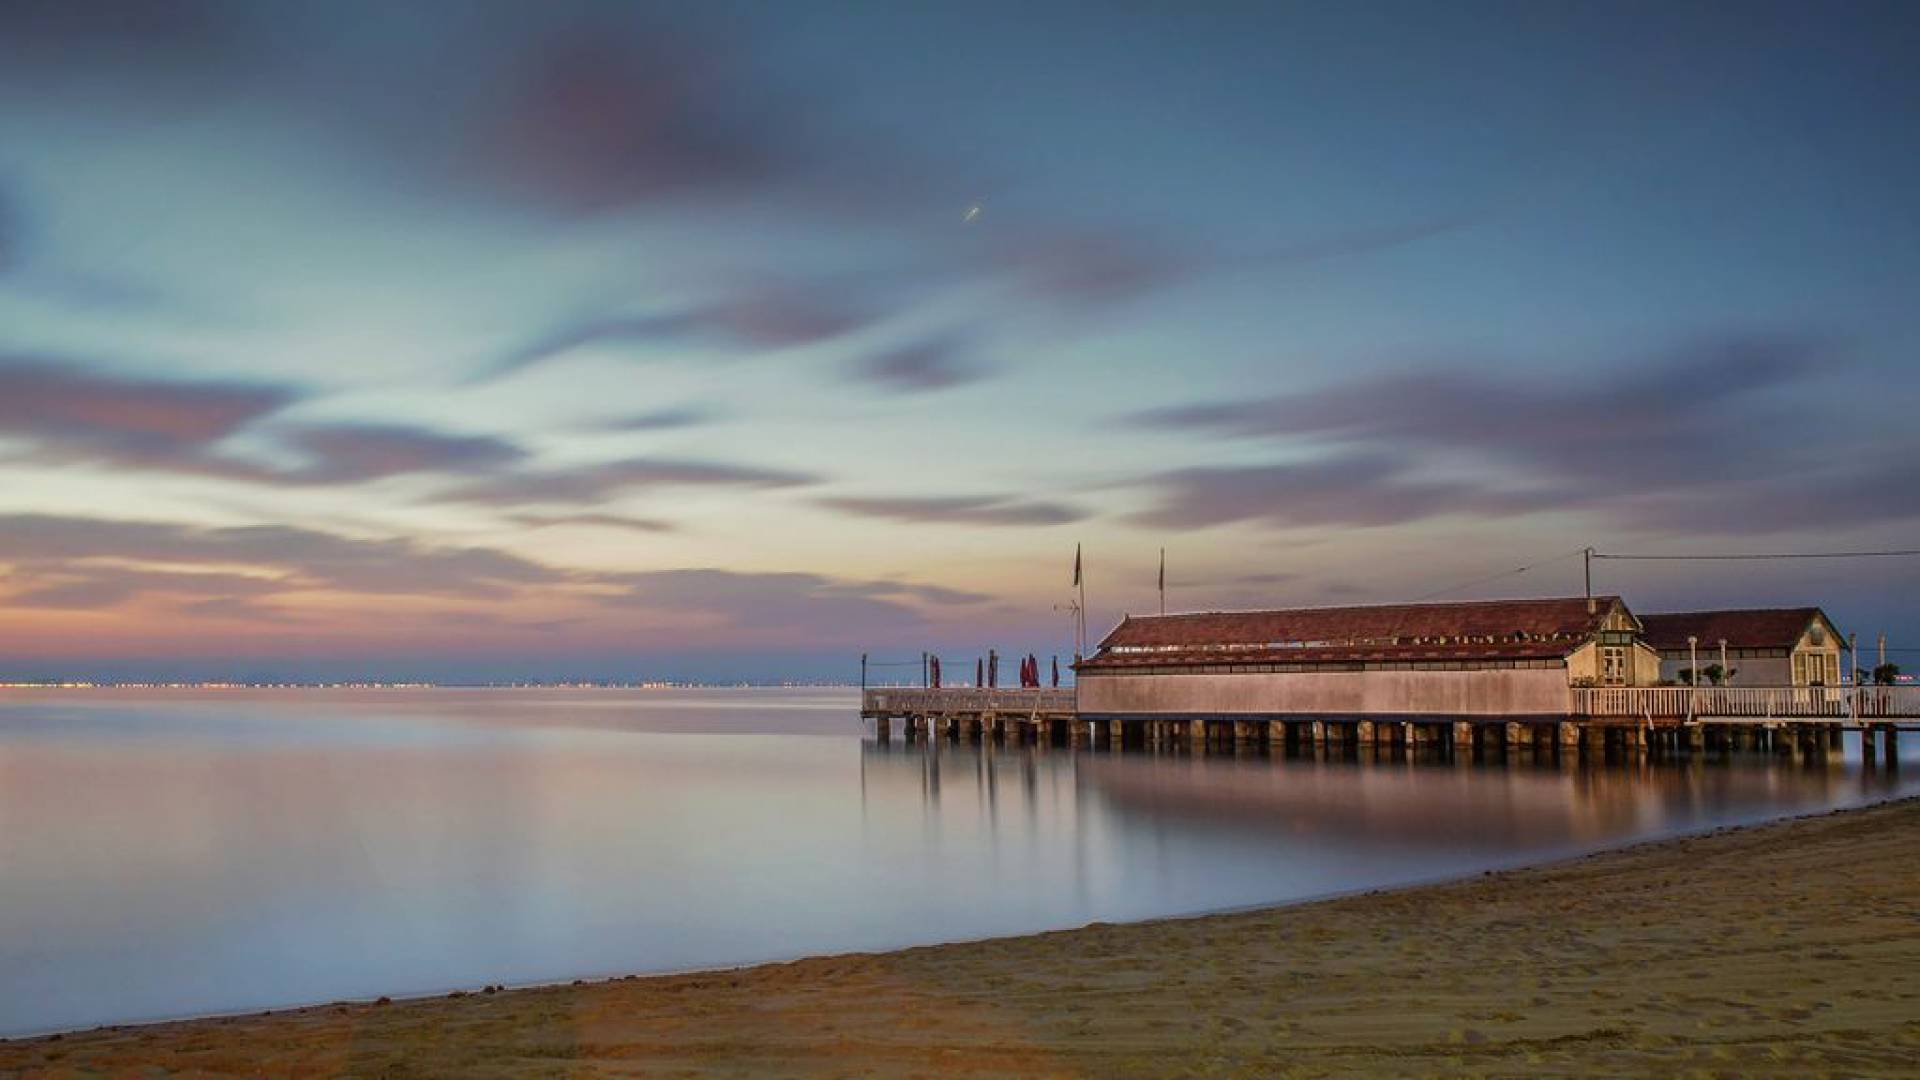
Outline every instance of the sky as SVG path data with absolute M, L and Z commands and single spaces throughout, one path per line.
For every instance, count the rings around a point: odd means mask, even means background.
M 856 679 L 861 652 L 916 677 L 922 649 L 962 667 L 981 652 L 1072 654 L 1072 557 L 1083 545 L 1090 632 L 1153 609 L 1164 547 L 1170 611 L 1580 593 L 1582 550 L 1692 555 L 1919 548 L 1920 12 L 1913 4 L 1058 4 L 136 3 L 0 0 L 0 678 Z M 1595 563 L 1595 587 L 1641 611 L 1820 603 L 1848 631 L 1920 648 L 1920 559 Z

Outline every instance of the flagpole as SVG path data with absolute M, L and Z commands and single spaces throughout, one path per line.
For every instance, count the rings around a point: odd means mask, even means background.
M 1165 598 L 1166 584 L 1166 574 L 1165 551 L 1163 546 L 1160 550 L 1160 557 L 1158 583 L 1159 599 L 1159 614 L 1164 616 L 1166 612 Z

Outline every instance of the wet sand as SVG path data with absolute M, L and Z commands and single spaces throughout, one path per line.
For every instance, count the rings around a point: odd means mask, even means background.
M 1549 866 L 1291 907 L 771 965 L 723 973 L 632 979 L 103 1030 L 0 1043 L 0 1075 L 787 1076 L 1541 1075 L 1550 1073 L 1729 1076 L 1914 1075 L 1920 1071 L 1920 799 L 1637 847 Z

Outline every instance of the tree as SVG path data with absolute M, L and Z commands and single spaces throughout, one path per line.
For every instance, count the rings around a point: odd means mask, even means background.
M 1900 674 L 1899 664 L 1887 663 L 1879 665 L 1872 670 L 1872 681 L 1878 685 L 1892 685 L 1897 682 Z

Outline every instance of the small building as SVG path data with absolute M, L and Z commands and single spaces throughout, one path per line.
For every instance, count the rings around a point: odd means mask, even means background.
M 1618 597 L 1315 608 L 1126 617 L 1077 668 L 1080 713 L 1093 716 L 1153 715 L 1460 716 L 1555 717 L 1567 713 L 1570 686 L 1652 686 L 1659 676 L 1659 656 L 1640 642 L 1641 624 Z
M 1819 607 L 1704 611 L 1651 614 L 1643 617 L 1643 640 L 1659 653 L 1661 682 L 1688 683 L 1687 671 L 1697 663 L 1702 670 L 1722 663 L 1723 645 L 1728 684 L 1739 686 L 1835 686 L 1841 684 L 1843 636 Z M 1708 680 L 1703 673 L 1700 682 L 1704 686 Z

